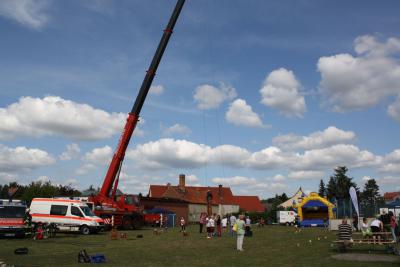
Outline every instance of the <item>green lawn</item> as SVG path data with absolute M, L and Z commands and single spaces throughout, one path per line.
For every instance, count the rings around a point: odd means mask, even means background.
M 89 254 L 104 253 L 109 263 L 101 266 L 239 266 L 325 266 L 355 267 L 399 266 L 399 263 L 373 263 L 332 260 L 330 256 L 338 253 L 331 246 L 331 241 L 335 239 L 335 233 L 319 229 L 303 229 L 300 233 L 295 233 L 295 227 L 268 226 L 258 229 L 254 227 L 254 237 L 244 239 L 244 252 L 235 251 L 236 239 L 226 234 L 221 238 L 206 239 L 204 235 L 199 235 L 197 227 L 193 226 L 189 228 L 189 237 L 184 237 L 175 229 L 171 229 L 166 233 L 159 235 L 153 235 L 153 230 L 127 231 L 128 239 L 124 240 L 110 240 L 110 233 L 105 233 L 87 236 L 68 234 L 58 234 L 56 238 L 36 241 L 28 239 L 0 239 L 0 260 L 19 266 L 77 266 L 77 253 L 82 249 L 86 249 Z M 14 255 L 13 250 L 19 247 L 29 247 L 29 254 L 22 256 Z M 353 249 L 351 253 L 369 253 L 367 246 L 363 249 Z M 384 255 L 384 245 L 378 252 L 370 252 Z M 142 234 L 144 238 L 136 238 L 137 234 Z

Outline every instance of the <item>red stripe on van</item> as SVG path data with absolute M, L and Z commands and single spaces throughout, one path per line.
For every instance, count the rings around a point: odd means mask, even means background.
M 42 214 L 38 214 L 34 213 L 33 215 L 32 213 L 32 217 L 52 218 L 69 219 L 79 220 L 88 221 L 93 221 L 102 222 L 97 219 L 82 218 L 80 217 L 70 216 L 54 215 Z

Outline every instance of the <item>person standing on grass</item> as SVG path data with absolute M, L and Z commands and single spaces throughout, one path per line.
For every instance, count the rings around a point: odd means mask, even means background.
M 180 220 L 181 232 L 185 232 L 186 223 L 184 218 L 182 216 Z
M 223 216 L 225 217 L 221 220 L 222 228 L 223 232 L 227 231 L 226 230 L 228 220 L 226 216 Z
M 230 222 L 230 230 L 231 236 L 235 236 L 234 235 L 233 227 L 236 221 L 236 218 L 232 213 L 229 220 Z
M 396 233 L 396 228 L 397 226 L 396 219 L 392 211 L 389 211 L 390 220 L 391 232 L 393 237 L 393 241 L 396 243 L 397 242 Z
M 220 215 L 218 215 L 216 220 L 217 232 L 217 236 L 220 237 L 222 236 L 222 232 L 221 219 Z
M 203 231 L 203 227 L 206 222 L 206 215 L 205 213 L 201 213 L 200 215 L 199 224 L 200 228 L 199 231 L 201 235 Z
M 250 236 L 251 225 L 251 221 L 248 215 L 245 220 L 245 234 L 246 236 Z
M 237 250 L 239 251 L 243 251 L 243 243 L 245 231 L 245 226 L 244 215 L 240 215 L 238 220 L 236 220 L 237 230 L 236 232 L 237 236 Z

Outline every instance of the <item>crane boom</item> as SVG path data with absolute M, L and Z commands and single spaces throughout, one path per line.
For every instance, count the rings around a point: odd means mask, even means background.
M 185 0 L 178 0 L 171 16 L 168 24 L 163 34 L 152 60 L 149 68 L 147 71 L 133 107 L 129 114 L 123 131 L 119 140 L 119 143 L 110 164 L 102 186 L 96 198 L 96 202 L 101 202 L 109 197 L 113 184 L 118 177 L 121 166 L 124 159 L 125 153 L 132 135 L 136 127 L 136 125 L 139 119 L 139 115 L 147 95 L 164 52 L 166 48 L 176 22 L 184 4 Z

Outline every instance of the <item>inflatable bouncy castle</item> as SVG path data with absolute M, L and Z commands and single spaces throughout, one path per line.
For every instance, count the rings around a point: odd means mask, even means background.
M 334 218 L 334 213 L 335 205 L 330 202 L 325 198 L 321 197 L 316 193 L 312 192 L 308 197 L 304 198 L 301 202 L 296 205 L 297 213 L 298 215 L 299 225 L 303 227 L 318 226 L 328 226 L 329 220 Z

